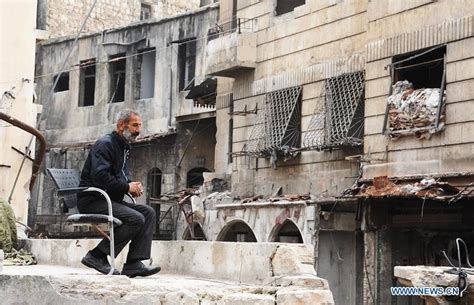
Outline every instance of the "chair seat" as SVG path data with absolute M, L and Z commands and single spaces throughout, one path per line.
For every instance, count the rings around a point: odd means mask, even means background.
M 66 221 L 68 222 L 75 223 L 87 224 L 96 223 L 108 223 L 108 217 L 107 215 L 99 214 L 73 214 L 68 217 Z M 122 221 L 114 217 L 113 216 L 113 220 L 114 226 L 120 226 L 122 225 Z

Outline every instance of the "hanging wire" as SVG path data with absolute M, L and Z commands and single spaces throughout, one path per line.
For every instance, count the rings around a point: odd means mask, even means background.
M 168 49 L 173 49 L 173 45 L 177 45 L 177 46 L 189 43 L 189 42 L 198 41 L 204 40 L 216 35 L 220 34 L 220 35 L 234 32 L 231 30 L 227 30 L 227 31 L 216 33 L 218 34 L 208 34 L 198 37 L 181 42 L 177 42 L 172 45 L 171 44 L 161 48 L 155 48 L 141 52 L 128 55 L 126 55 L 103 61 L 97 61 L 94 63 L 83 65 L 77 64 L 72 66 L 75 68 L 65 69 L 65 63 L 60 72 L 56 72 L 58 71 L 37 75 L 32 79 L 35 80 L 55 75 L 59 73 L 71 72 L 79 70 L 88 67 L 101 65 L 120 60 L 134 57 L 153 52 L 164 51 Z M 6 81 L 0 82 L 0 84 L 11 83 L 15 83 L 19 80 L 12 80 L 10 81 Z M 72 46 L 74 46 L 76 39 L 75 39 Z M 64 61 L 66 64 L 67 60 Z

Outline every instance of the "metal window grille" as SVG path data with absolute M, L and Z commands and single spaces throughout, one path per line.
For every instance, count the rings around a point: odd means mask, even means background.
M 267 158 L 279 152 L 286 154 L 293 148 L 300 147 L 300 137 L 301 107 L 300 102 L 301 86 L 285 89 L 271 92 L 266 94 L 265 99 L 265 105 L 263 110 L 259 112 L 244 150 L 249 155 L 256 157 L 263 157 Z
M 363 101 L 365 82 L 365 74 L 362 70 L 358 72 L 346 73 L 339 76 L 327 79 L 320 95 L 316 103 L 315 109 L 303 141 L 303 147 L 308 150 L 312 149 L 319 150 L 329 149 L 342 146 L 355 146 L 363 144 L 364 122 L 364 101 Z

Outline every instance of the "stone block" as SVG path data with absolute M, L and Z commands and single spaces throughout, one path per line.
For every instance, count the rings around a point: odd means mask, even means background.
M 334 305 L 333 297 L 331 291 L 327 290 L 316 290 L 318 289 L 310 290 L 296 290 L 289 288 L 284 288 L 277 291 L 276 296 L 276 304 L 279 305 Z
M 310 249 L 306 248 L 297 249 L 294 247 L 289 247 L 286 245 L 280 244 L 277 248 L 273 257 L 271 261 L 272 269 L 274 276 L 283 276 L 303 274 L 312 274 L 316 275 L 313 265 L 312 256 Z
M 278 279 L 274 282 L 278 286 L 286 287 L 291 286 L 301 287 L 315 289 L 329 289 L 329 285 L 327 280 L 321 278 L 316 276 L 306 275 L 300 276 L 286 276 Z
M 447 103 L 451 103 L 460 101 L 464 101 L 474 99 L 474 79 L 469 79 L 471 80 L 466 80 L 453 83 L 447 83 L 446 90 L 446 95 Z
M 228 295 L 224 296 L 222 303 L 226 305 L 275 305 L 275 297 L 270 295 L 262 295 L 246 293 L 235 293 Z
M 473 56 L 472 51 L 474 48 L 474 38 L 468 38 L 462 40 L 450 43 L 447 46 L 447 59 L 448 63 L 461 60 L 472 57 Z
M 446 79 L 447 83 L 455 82 L 460 81 L 466 80 L 474 78 L 474 58 L 466 59 L 451 63 L 448 63 L 446 67 Z

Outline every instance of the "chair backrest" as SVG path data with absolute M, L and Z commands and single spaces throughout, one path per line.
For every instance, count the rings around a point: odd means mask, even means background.
M 50 175 L 52 177 L 53 181 L 58 189 L 58 191 L 65 189 L 70 189 L 79 187 L 80 181 L 80 174 L 79 170 L 75 169 L 60 169 L 48 168 L 47 171 Z

